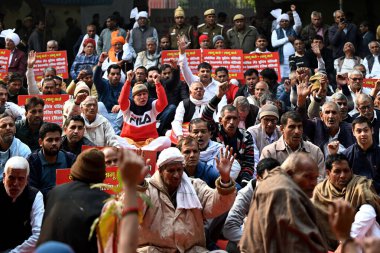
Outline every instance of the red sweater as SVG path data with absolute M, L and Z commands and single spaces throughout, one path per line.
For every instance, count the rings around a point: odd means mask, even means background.
M 164 88 L 161 83 L 156 84 L 156 90 L 158 99 L 154 100 L 149 99 L 145 106 L 137 106 L 134 101 L 129 99 L 131 83 L 128 81 L 126 81 L 123 87 L 119 98 L 119 102 L 120 108 L 123 113 L 123 119 L 124 119 L 121 137 L 126 137 L 131 139 L 135 141 L 144 141 L 150 138 L 156 138 L 159 136 L 157 132 L 156 125 L 156 116 L 164 110 L 168 103 L 166 94 Z

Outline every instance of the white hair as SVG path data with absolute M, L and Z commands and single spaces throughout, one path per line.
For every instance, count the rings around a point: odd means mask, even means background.
M 380 43 L 377 41 L 372 41 L 368 43 L 368 48 L 370 49 L 371 44 L 374 43 L 378 45 L 380 48 Z
M 349 78 L 353 75 L 361 75 L 359 76 L 363 77 L 363 73 L 361 71 L 354 69 L 356 70 L 351 70 L 353 71 L 349 72 L 348 76 Z
M 10 168 L 15 169 L 25 170 L 27 171 L 27 175 L 29 175 L 30 170 L 28 161 L 23 157 L 19 156 L 15 156 L 8 159 L 8 160 L 5 165 L 4 169 L 4 173 L 7 174 L 9 173 Z

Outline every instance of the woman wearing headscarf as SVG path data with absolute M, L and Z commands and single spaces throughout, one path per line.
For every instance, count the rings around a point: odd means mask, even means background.
M 94 39 L 90 38 L 87 38 L 83 43 L 83 52 L 76 56 L 76 57 L 71 67 L 70 74 L 74 81 L 77 77 L 83 65 L 88 65 L 92 67 L 97 64 L 99 58 L 97 54 L 95 49 L 96 47 L 96 43 Z

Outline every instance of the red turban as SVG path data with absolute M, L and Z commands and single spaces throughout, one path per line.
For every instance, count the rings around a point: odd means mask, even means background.
M 209 38 L 208 35 L 202 34 L 203 35 L 199 36 L 199 43 L 201 43 L 205 40 L 207 40 L 208 42 Z
M 96 47 L 96 41 L 95 40 L 91 38 L 88 38 L 84 40 L 83 44 L 84 48 L 87 44 L 91 43 L 94 47 L 95 49 Z

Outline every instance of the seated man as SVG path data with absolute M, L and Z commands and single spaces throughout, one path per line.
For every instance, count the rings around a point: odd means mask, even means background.
M 44 207 L 43 196 L 39 191 L 28 184 L 29 164 L 24 157 L 14 156 L 7 161 L 3 174 L 3 179 L 0 184 L 0 201 L 1 205 L 0 212 L 1 222 L 5 229 L 2 229 L 0 233 L 0 252 L 33 252 L 40 233 L 43 215 L 44 215 Z
M 90 90 L 86 84 L 84 82 L 80 81 L 76 87 L 74 93 L 73 97 L 66 101 L 65 102 L 63 106 L 63 124 L 64 124 L 67 118 L 71 116 L 80 115 L 81 111 L 80 110 L 80 103 L 84 101 L 86 97 L 90 95 Z
M 234 203 L 234 204 L 230 210 L 226 219 L 223 230 L 223 234 L 228 241 L 226 250 L 230 253 L 240 253 L 237 247 L 237 245 L 241 238 L 243 231 L 243 227 L 245 219 L 248 214 L 254 192 L 262 179 L 266 176 L 268 172 L 277 167 L 281 165 L 278 161 L 272 158 L 263 158 L 257 165 L 257 172 L 256 179 L 252 179 L 244 188 L 239 191 Z
M 132 90 L 132 95 L 133 99 L 129 98 L 130 92 L 131 82 L 133 78 L 133 71 L 128 71 L 127 76 L 127 80 L 122 90 L 119 100 L 124 121 L 121 136 L 122 137 L 126 138 L 130 147 L 135 149 L 140 148 L 144 150 L 153 150 L 160 151 L 170 146 L 170 141 L 168 137 L 163 136 L 159 137 L 157 132 L 156 123 L 156 118 L 159 113 L 163 111 L 167 104 L 167 100 L 164 88 L 160 82 L 160 75 L 156 74 L 153 78 L 154 80 L 158 99 L 149 99 L 148 90 L 146 84 L 135 84 Z
M 82 81 L 89 87 L 90 91 L 90 95 L 95 97 L 98 98 L 98 94 L 95 86 L 93 82 L 93 72 L 91 67 L 89 66 L 83 66 L 83 67 L 80 71 L 77 78 L 74 80 L 72 80 L 66 90 L 67 94 L 74 95 L 74 92 L 76 87 L 80 81 Z
M 310 154 L 310 157 L 317 163 L 319 170 L 320 179 L 323 179 L 325 174 L 323 169 L 324 167 L 324 157 L 322 151 L 315 145 L 308 141 L 302 140 L 303 132 L 302 118 L 296 111 L 289 111 L 282 115 L 280 128 L 283 135 L 276 141 L 263 148 L 260 159 L 270 157 L 275 159 L 282 163 L 288 158 L 290 153 L 304 152 Z
M 106 146 L 119 146 L 116 135 L 112 127 L 110 122 L 104 117 L 98 113 L 98 103 L 95 97 L 89 96 L 81 103 L 80 107 L 82 113 L 81 115 L 85 122 L 85 132 L 84 136 L 96 145 L 101 147 Z
M 46 202 L 46 208 L 40 236 L 38 240 L 37 246 L 48 241 L 58 241 L 69 244 L 76 252 L 98 253 L 96 236 L 89 237 L 92 225 L 94 221 L 100 214 L 104 202 L 110 195 L 98 188 L 91 188 L 92 184 L 102 183 L 105 178 L 105 171 L 104 156 L 101 151 L 94 149 L 90 149 L 83 152 L 78 156 L 77 160 L 72 166 L 70 172 L 73 181 L 56 187 L 49 193 Z
M 199 160 L 215 167 L 216 167 L 216 162 L 215 158 L 220 158 L 220 151 L 225 149 L 230 150 L 228 146 L 226 147 L 221 143 L 216 142 L 211 140 L 212 133 L 209 124 L 204 120 L 200 118 L 195 119 L 191 120 L 189 126 L 189 130 L 190 136 L 197 140 L 200 150 L 200 156 Z M 231 170 L 231 177 L 235 180 L 239 175 L 241 168 L 240 163 L 234 160 Z
M 172 124 L 172 133 L 173 131 L 175 136 L 179 140 L 184 137 L 183 128 L 183 123 L 189 123 L 192 119 L 201 117 L 202 113 L 208 102 L 204 98 L 205 90 L 202 83 L 198 82 L 195 82 L 190 85 L 189 92 L 189 98 L 185 99 L 178 104 L 175 115 L 174 120 L 171 124 Z
M 182 138 L 178 143 L 177 147 L 181 152 L 184 157 L 184 169 L 187 175 L 192 178 L 197 178 L 201 179 L 205 182 L 212 188 L 215 188 L 215 181 L 220 175 L 216 167 L 207 164 L 199 160 L 200 154 L 199 144 L 198 144 L 197 140 L 190 136 Z
M 157 49 L 157 38 L 153 37 L 148 37 L 146 40 L 146 50 L 139 52 L 138 52 L 136 60 L 134 64 L 134 70 L 138 69 L 136 68 L 142 66 L 143 66 L 149 69 L 149 68 L 154 66 L 159 68 L 161 64 L 161 54 Z
M 45 105 L 44 100 L 38 97 L 33 97 L 29 99 L 25 105 L 25 110 L 26 110 L 25 114 L 26 118 L 22 120 L 16 121 L 16 133 L 15 137 L 19 139 L 28 146 L 31 150 L 33 152 L 40 148 L 38 140 L 39 138 L 39 131 L 41 127 L 44 122 L 43 121 L 44 112 L 43 110 Z
M 220 159 L 217 159 L 217 168 L 221 176 L 216 180 L 216 189 L 211 189 L 206 183 L 199 179 L 193 179 L 188 177 L 184 170 L 183 164 L 184 158 L 178 149 L 174 148 L 168 148 L 161 152 L 157 161 L 158 169 L 149 181 L 145 181 L 143 186 L 137 186 L 150 197 L 153 207 L 145 208 L 144 212 L 144 218 L 139 227 L 139 236 L 137 252 L 156 252 L 160 251 L 171 252 L 207 252 L 204 231 L 203 220 L 216 217 L 229 210 L 232 205 L 235 198 L 235 183 L 230 177 L 230 170 L 234 159 L 232 154 L 228 152 L 220 152 Z
M 30 167 L 30 185 L 40 190 L 45 197 L 50 190 L 56 185 L 56 169 L 70 168 L 75 159 L 75 155 L 71 153 L 61 150 L 61 140 L 62 130 L 59 125 L 52 123 L 43 123 L 39 132 L 39 144 L 42 148 L 29 155 L 27 159 Z
M 355 220 L 351 228 L 351 237 L 356 238 L 362 238 L 366 236 L 374 235 L 378 236 L 380 231 L 380 227 L 376 220 L 380 212 L 380 198 L 375 191 L 371 180 L 361 176 L 354 175 L 352 169 L 346 156 L 341 154 L 328 156 L 326 162 L 326 168 L 327 178 L 316 186 L 312 200 L 317 210 L 317 214 L 319 226 L 325 236 L 330 250 L 334 251 L 338 247 L 339 243 L 328 225 L 328 209 L 335 199 L 343 199 L 349 202 L 356 212 Z
M 14 156 L 20 156 L 26 158 L 31 152 L 30 148 L 25 144 L 15 137 L 16 130 L 14 118 L 6 112 L 1 114 L 0 115 L 0 179 L 2 179 L 3 169 L 4 171 L 4 166 L 9 159 Z
M 17 106 L 18 102 L 18 96 L 21 95 L 28 95 L 28 90 L 24 87 L 23 86 L 23 82 L 24 78 L 23 75 L 17 74 L 18 73 L 14 73 L 10 75 L 9 76 L 9 80 L 7 81 L 8 101 L 11 102 L 15 103 Z
M 313 205 L 309 198 L 311 198 L 319 175 L 317 163 L 308 155 L 304 153 L 292 153 L 280 167 L 272 170 L 262 180 L 253 197 L 252 202 L 243 234 L 239 244 L 242 253 L 256 252 L 316 252 L 321 253 L 326 251 L 325 243 L 318 227 L 316 213 Z
M 116 167 L 118 164 L 118 148 L 116 147 L 106 147 L 102 149 L 102 151 L 104 155 L 105 159 L 105 163 L 106 167 Z
M 64 131 L 64 135 L 62 138 L 62 150 L 73 153 L 77 156 L 78 155 L 82 152 L 82 147 L 83 145 L 88 146 L 95 146 L 95 144 L 85 137 L 84 138 L 85 126 L 85 122 L 82 116 L 78 115 L 74 116 L 72 116 L 67 119 L 66 120 L 63 126 Z
M 216 129 L 214 133 L 214 137 L 216 141 L 232 148 L 233 148 L 237 160 L 241 166 L 241 170 L 239 176 L 236 181 L 243 187 L 255 176 L 254 165 L 254 159 L 253 140 L 251 134 L 243 129 L 238 128 L 239 118 L 237 108 L 232 105 L 225 105 L 220 112 L 219 123 L 216 123 Z M 225 94 L 226 88 L 220 83 L 217 95 L 211 100 L 205 109 L 202 114 L 202 118 L 211 123 L 213 123 L 213 115 L 217 106 L 221 99 Z
M 351 72 L 354 68 L 355 65 L 360 64 L 364 61 L 358 56 L 355 56 L 355 46 L 350 42 L 346 42 L 343 47 L 343 51 L 345 55 L 334 60 L 334 68 L 337 74 L 342 74 Z
M 259 161 L 260 156 L 264 147 L 276 141 L 280 138 L 282 134 L 279 126 L 277 125 L 279 118 L 278 110 L 276 106 L 271 104 L 266 104 L 261 107 L 259 115 L 260 123 L 249 128 L 246 130 L 252 135 L 253 141 L 255 163 L 256 165 Z
M 368 118 L 360 116 L 354 120 L 352 124 L 353 134 L 356 140 L 356 143 L 350 146 L 342 152 L 347 158 L 350 167 L 355 175 L 365 176 L 369 179 L 372 179 L 376 192 L 380 194 L 380 174 L 378 170 L 380 167 L 380 147 L 376 145 L 373 139 L 373 128 L 371 123 Z M 328 144 L 329 154 L 334 154 L 338 153 L 339 141 L 334 141 Z
M 348 113 L 348 100 L 346 96 L 343 93 L 337 92 L 331 96 L 331 101 L 336 103 L 339 107 L 342 121 L 349 123 L 353 123 L 352 122 L 354 118 L 350 115 Z
M 238 127 L 246 130 L 250 127 L 255 125 L 256 123 L 257 118 L 259 110 L 259 107 L 252 104 L 251 105 L 249 101 L 246 97 L 242 96 L 239 96 L 235 98 L 233 102 L 233 106 L 235 106 L 238 112 L 239 118 L 239 120 Z

